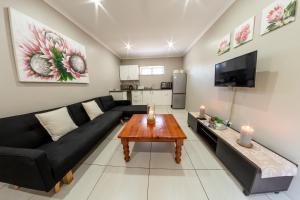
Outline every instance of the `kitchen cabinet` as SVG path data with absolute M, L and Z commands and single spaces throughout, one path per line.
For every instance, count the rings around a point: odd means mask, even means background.
M 137 65 L 121 65 L 120 68 L 120 79 L 121 81 L 132 80 L 139 80 L 139 66 Z
M 152 103 L 156 105 L 170 106 L 172 101 L 172 91 L 170 90 L 154 90 L 152 94 Z
M 143 91 L 131 91 L 132 99 L 132 105 L 145 105 L 143 102 Z
M 110 91 L 110 95 L 112 96 L 114 100 L 125 100 L 129 99 L 127 97 L 127 91 Z
M 152 101 L 152 91 L 150 90 L 147 90 L 143 91 L 143 103 L 144 105 L 153 104 Z
M 132 91 L 132 104 L 135 105 L 144 105 L 153 104 L 159 106 L 171 106 L 172 98 L 172 90 L 145 90 L 141 91 Z

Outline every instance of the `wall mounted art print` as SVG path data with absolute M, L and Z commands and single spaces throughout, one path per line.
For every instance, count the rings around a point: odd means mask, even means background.
M 277 0 L 271 4 L 263 10 L 262 14 L 261 29 L 261 35 L 272 31 L 288 24 L 294 21 L 295 21 L 296 15 L 296 11 L 297 1 L 295 0 Z
M 255 17 L 252 17 L 246 21 L 239 26 L 235 29 L 234 34 L 233 47 L 237 47 L 242 45 L 252 40 L 253 39 L 254 27 Z
M 85 47 L 77 42 L 59 33 L 35 20 L 32 18 L 25 15 L 14 9 L 10 8 L 9 10 L 11 31 L 17 70 L 20 82 L 48 82 L 71 83 L 89 83 L 89 79 L 86 60 L 86 54 Z
M 220 40 L 217 53 L 219 55 L 221 55 L 229 51 L 230 49 L 230 43 L 231 37 L 230 33 L 229 33 Z

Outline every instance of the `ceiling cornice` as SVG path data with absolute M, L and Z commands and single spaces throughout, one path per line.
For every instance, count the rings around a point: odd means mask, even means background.
M 184 54 L 181 54 L 177 56 L 176 55 L 174 56 L 150 56 L 146 57 L 148 56 L 144 57 L 143 56 L 139 57 L 122 57 L 119 59 L 124 60 L 129 60 L 144 59 L 152 59 L 167 58 L 165 59 L 170 58 L 183 58 L 184 56 Z
M 58 12 L 65 17 L 80 29 L 97 42 L 112 53 L 113 54 L 120 59 L 121 59 L 121 56 L 107 45 L 102 41 L 99 39 L 93 34 L 86 29 L 80 24 L 74 20 L 73 21 L 72 17 L 66 14 L 67 12 L 63 9 L 51 4 L 52 3 L 48 0 L 43 0 L 43 1 Z
M 197 42 L 203 37 L 206 32 L 210 30 L 210 29 L 218 20 L 233 4 L 236 0 L 231 0 L 231 2 L 229 4 L 225 6 L 221 9 L 220 10 L 216 15 L 216 16 L 211 23 L 208 24 L 204 30 L 205 31 L 203 31 L 197 36 L 195 40 L 193 40 L 193 41 L 184 52 L 184 56 L 188 53 Z

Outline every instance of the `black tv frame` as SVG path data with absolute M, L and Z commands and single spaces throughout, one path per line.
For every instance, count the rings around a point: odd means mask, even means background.
M 256 75 L 257 59 L 258 51 L 256 51 L 258 50 L 254 51 L 244 54 L 243 55 L 232 58 L 219 63 L 215 64 L 215 70 L 214 85 L 216 87 L 224 87 L 239 88 L 255 88 L 256 84 Z M 253 86 L 240 86 L 224 85 L 216 85 L 216 66 L 222 63 L 237 59 L 238 58 L 245 56 L 249 54 L 253 54 L 254 52 L 256 55 L 255 71 L 254 75 L 254 79 L 253 79 L 254 81 Z

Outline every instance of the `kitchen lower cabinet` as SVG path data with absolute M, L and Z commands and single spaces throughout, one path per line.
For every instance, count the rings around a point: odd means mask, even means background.
M 170 90 L 155 90 L 154 92 L 153 90 L 152 97 L 152 103 L 156 105 L 167 106 L 171 106 L 172 98 L 172 91 Z
M 131 91 L 132 99 L 132 105 L 147 105 L 143 103 L 143 91 Z
M 132 104 L 135 105 L 146 105 L 153 104 L 157 106 L 171 106 L 172 98 L 172 90 L 144 90 L 140 91 L 132 91 Z
M 153 91 L 149 90 L 145 90 L 144 92 L 143 90 L 143 103 L 144 105 L 153 104 Z
M 110 95 L 112 96 L 114 100 L 126 100 L 128 99 L 127 95 L 127 91 L 110 91 Z

